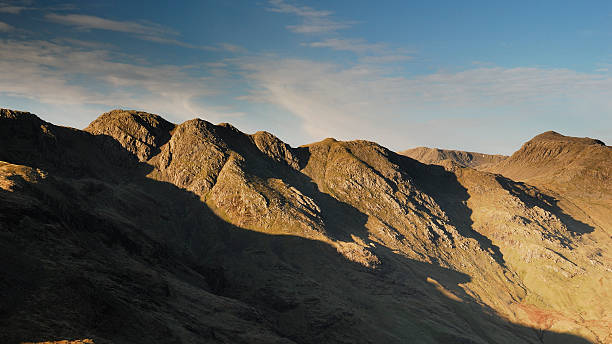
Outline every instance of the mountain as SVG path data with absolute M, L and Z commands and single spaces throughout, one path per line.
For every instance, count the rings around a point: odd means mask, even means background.
M 558 133 L 550 131 L 539 135 L 526 143 L 507 160 L 484 168 L 484 170 L 505 175 L 509 178 L 534 185 L 558 197 L 567 199 L 568 207 L 579 208 L 574 213 L 579 218 L 586 223 L 606 229 L 608 235 L 612 235 L 612 219 L 610 215 L 612 207 L 612 147 L 605 145 L 602 141 L 589 138 L 581 138 L 564 136 Z
M 176 125 L 156 115 L 142 112 L 115 110 L 102 115 L 82 131 L 50 124 L 29 113 L 0 109 L 0 315 L 0 343 L 87 340 L 97 343 L 320 343 L 605 343 L 611 340 L 611 239 L 599 223 L 584 222 L 572 215 L 582 209 L 576 205 L 571 212 L 548 191 L 495 174 L 448 163 L 441 166 L 424 164 L 368 141 L 343 142 L 329 139 L 294 149 L 266 131 L 248 135 L 227 124 L 212 124 L 198 118 Z
M 494 155 L 456 150 L 451 150 L 423 147 L 415 148 L 399 152 L 399 154 L 407 156 L 426 164 L 439 164 L 446 160 L 451 161 L 463 167 L 480 168 L 497 163 L 507 158 L 507 156 L 501 155 Z

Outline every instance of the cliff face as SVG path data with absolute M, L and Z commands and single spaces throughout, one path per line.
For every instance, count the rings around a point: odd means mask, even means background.
M 575 219 L 555 199 L 538 188 L 448 162 L 442 166 L 426 165 L 367 141 L 340 142 L 331 139 L 294 149 L 266 131 L 248 135 L 227 124 L 214 125 L 198 118 L 175 126 L 156 115 L 119 109 L 102 115 L 83 131 L 54 126 L 33 115 L 3 109 L 0 113 L 0 247 L 4 290 L 0 327 L 8 329 L 0 338 L 4 342 L 91 338 L 97 343 L 195 342 L 296 343 L 333 342 L 460 342 L 473 343 L 606 342 L 610 333 L 610 239 L 602 227 Z

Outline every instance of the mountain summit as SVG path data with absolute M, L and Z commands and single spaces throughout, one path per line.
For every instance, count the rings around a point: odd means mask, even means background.
M 552 153 L 536 159 L 517 152 L 510 158 L 490 161 L 492 173 L 452 163 L 432 166 L 393 152 L 373 142 L 328 140 L 293 148 L 268 132 L 245 134 L 229 124 L 214 124 L 198 118 L 175 125 L 154 114 L 116 109 L 97 118 L 84 131 L 52 125 L 31 114 L 4 109 L 0 111 L 0 246 L 1 264 L 0 341 L 10 343 L 86 338 L 96 343 L 206 342 L 217 343 L 406 343 L 606 343 L 611 337 L 611 261 L 609 228 L 610 214 L 594 213 L 584 204 L 575 203 L 574 193 L 513 180 L 514 165 L 528 161 L 534 166 L 528 177 L 539 176 L 539 166 L 556 167 Z M 578 152 L 571 139 L 566 153 L 597 165 L 607 151 Z M 556 152 L 546 141 L 532 145 Z M 602 183 L 610 182 L 603 169 Z M 577 189 L 585 179 L 576 178 Z

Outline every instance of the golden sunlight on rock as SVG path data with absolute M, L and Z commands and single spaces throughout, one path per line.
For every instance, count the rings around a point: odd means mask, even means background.
M 435 286 L 437 290 L 441 292 L 443 295 L 452 300 L 459 302 L 463 302 L 463 300 L 448 290 L 437 281 L 436 280 L 429 277 L 426 278 L 427 282 Z
M 64 340 L 54 341 L 34 342 L 23 342 L 20 344 L 95 344 L 93 340 L 91 339 L 81 339 L 79 340 Z

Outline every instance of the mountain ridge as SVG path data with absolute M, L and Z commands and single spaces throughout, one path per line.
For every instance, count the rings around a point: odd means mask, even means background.
M 401 151 L 398 153 L 407 156 L 426 164 L 440 164 L 446 160 L 456 163 L 463 167 L 481 168 L 485 165 L 489 165 L 494 164 L 507 158 L 507 156 L 464 151 L 424 147 L 417 147 L 412 149 Z
M 173 338 L 179 342 L 202 338 L 212 342 L 363 342 L 374 341 L 401 342 L 413 337 L 422 342 L 586 342 L 605 342 L 610 330 L 605 294 L 610 252 L 593 250 L 593 238 L 602 229 L 575 220 L 553 199 L 539 189 L 491 174 L 457 166 L 429 166 L 397 154 L 373 142 L 326 140 L 293 149 L 270 133 L 243 134 L 231 125 L 214 125 L 199 118 L 176 125 L 150 114 L 118 110 L 105 114 L 81 131 L 54 126 L 37 118 L 30 125 L 14 120 L 19 116 L 3 109 L 0 113 L 1 177 L 3 247 L 23 247 L 24 253 L 11 251 L 28 273 L 25 278 L 43 286 L 45 298 L 27 290 L 33 302 L 18 301 L 0 321 L 1 326 L 12 329 L 9 339 L 27 340 L 25 328 L 43 340 L 80 335 L 101 342 L 141 342 Z M 111 310 L 80 319 L 69 316 L 87 314 L 52 300 L 67 300 L 54 285 L 62 283 L 94 311 Z M 88 268 L 87 284 L 67 284 L 43 277 L 29 262 L 41 262 L 43 271 L 63 271 L 71 277 Z M 9 291 L 16 296 L 21 279 L 8 270 Z M 106 271 L 95 260 L 96 254 L 107 259 L 117 272 Z M 41 304 L 57 312 L 58 319 L 40 313 Z M 136 294 L 142 303 L 123 302 L 126 292 Z M 62 242 L 66 252 L 51 260 L 45 251 L 59 251 Z M 112 321 L 133 324 L 116 334 Z M 38 237 L 33 234 L 50 225 L 57 229 Z M 194 320 L 216 308 L 221 322 L 210 316 Z M 47 248 L 34 252 L 19 240 L 31 240 L 31 246 Z M 89 324 L 87 319 L 105 320 L 105 327 Z M 542 287 L 552 280 L 561 282 L 549 290 Z M 152 295 L 139 289 L 142 284 L 151 286 Z M 10 214 L 22 214 L 29 221 L 19 221 Z M 112 302 L 99 304 L 98 293 Z M 167 319 L 153 321 L 155 330 L 143 319 Z M 589 282 L 592 276 L 602 276 L 596 283 Z M 584 290 L 577 294 L 574 288 L 580 284 Z M 128 277 L 131 270 L 141 281 Z M 128 271 L 119 261 L 130 262 Z M 129 287 L 118 288 L 116 280 Z

